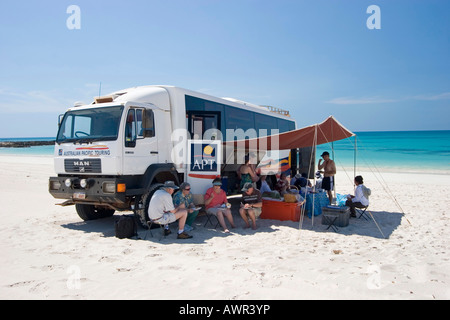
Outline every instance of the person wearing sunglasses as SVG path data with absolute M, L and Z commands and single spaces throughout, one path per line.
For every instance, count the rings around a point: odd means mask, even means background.
M 216 216 L 219 222 L 225 233 L 229 233 L 230 232 L 226 225 L 224 217 L 226 217 L 232 228 L 235 228 L 231 208 L 231 204 L 229 204 L 225 191 L 221 187 L 222 183 L 220 178 L 213 179 L 213 187 L 209 188 L 206 193 L 204 197 L 205 203 L 205 207 L 208 214 L 211 214 Z
M 173 198 L 173 202 L 175 207 L 186 208 L 188 212 L 188 215 L 186 221 L 185 227 L 184 227 L 187 232 L 194 230 L 193 224 L 200 210 L 196 210 L 195 206 L 192 193 L 190 192 L 191 188 L 190 183 L 184 182 L 180 185 L 180 189 L 175 194 Z

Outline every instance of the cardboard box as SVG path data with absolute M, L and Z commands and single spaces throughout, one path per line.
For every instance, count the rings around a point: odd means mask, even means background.
M 269 219 L 285 221 L 299 221 L 301 213 L 301 203 L 288 203 L 281 201 L 274 201 L 263 199 L 263 203 L 262 212 L 260 216 L 261 219 Z

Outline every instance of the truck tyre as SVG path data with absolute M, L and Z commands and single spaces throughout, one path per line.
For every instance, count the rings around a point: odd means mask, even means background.
M 157 183 L 151 185 L 146 193 L 143 195 L 142 200 L 143 208 L 135 211 L 137 214 L 139 219 L 138 219 L 142 227 L 147 228 L 148 228 L 148 224 L 147 223 L 150 219 L 148 215 L 148 210 L 151 199 L 153 195 L 163 184 L 159 183 Z
M 110 217 L 114 214 L 115 210 L 105 207 L 98 207 L 94 205 L 82 204 L 76 204 L 75 206 L 78 214 L 81 219 L 85 221 L 94 220 L 103 218 Z

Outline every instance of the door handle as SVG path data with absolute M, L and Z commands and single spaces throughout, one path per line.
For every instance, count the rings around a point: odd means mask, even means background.
M 158 154 L 158 151 L 150 151 L 150 154 Z

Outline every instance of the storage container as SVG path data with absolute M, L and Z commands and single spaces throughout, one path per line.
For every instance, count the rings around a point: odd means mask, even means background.
M 338 227 L 344 227 L 348 226 L 349 222 L 350 212 L 349 207 L 343 206 L 345 207 L 333 206 L 324 206 L 326 207 L 322 207 L 322 224 L 327 225 L 329 225 L 332 220 L 336 217 L 337 217 L 336 221 L 332 224 Z
M 289 220 L 292 221 L 299 221 L 301 212 L 301 203 L 288 203 L 281 201 L 274 201 L 263 199 L 263 203 L 262 212 L 260 216 L 261 219 L 269 219 L 285 221 Z

